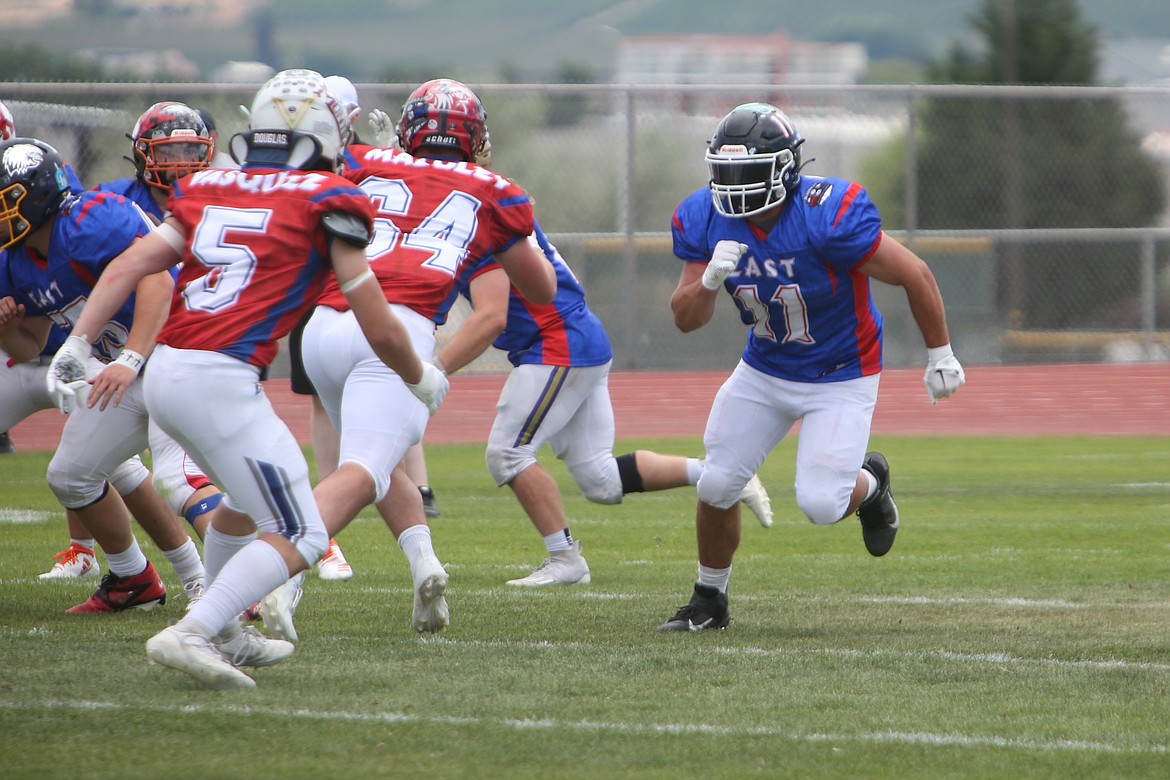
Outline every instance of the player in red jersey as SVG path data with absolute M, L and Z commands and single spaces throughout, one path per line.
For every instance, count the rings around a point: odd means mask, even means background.
M 350 147 L 346 177 L 360 184 L 375 206 L 375 235 L 365 252 L 386 300 L 410 333 L 416 352 L 429 362 L 433 354 L 435 326 L 443 322 L 456 296 L 455 283 L 466 262 L 493 254 L 518 290 L 532 301 L 548 303 L 556 291 L 552 266 L 529 239 L 535 223 L 531 200 L 516 184 L 472 163 L 485 141 L 485 114 L 477 95 L 460 82 L 442 79 L 424 83 L 408 97 L 397 129 L 402 149 Z M 341 438 L 340 466 L 315 490 L 329 533 L 335 535 L 365 506 L 373 501 L 410 561 L 415 597 L 412 624 L 420 632 L 440 631 L 450 622 L 445 597 L 447 576 L 433 549 L 420 494 L 400 463 L 409 446 L 421 440 L 427 420 L 426 409 L 410 400 L 400 377 L 373 358 L 339 285 L 329 281 L 303 334 L 302 359 L 308 375 Z M 278 594 L 261 608 L 275 613 L 296 603 L 294 598 Z M 290 636 L 291 618 L 286 611 L 265 624 Z
M 329 539 L 312 493 L 307 463 L 296 441 L 263 394 L 260 379 L 277 351 L 277 344 L 315 300 L 326 278 L 334 276 L 379 359 L 394 368 L 428 409 L 436 409 L 447 391 L 446 378 L 415 355 L 406 331 L 386 305 L 363 253 L 373 229 L 373 204 L 358 187 L 336 175 L 349 120 L 316 71 L 290 69 L 274 76 L 257 94 L 251 109 L 251 131 L 232 138 L 233 155 L 244 162 L 241 170 L 210 169 L 187 177 L 174 184 L 165 223 L 114 260 L 50 368 L 51 381 L 67 387 L 81 381 L 76 357 L 108 313 L 130 294 L 139 277 L 183 261 L 169 317 L 161 331 L 145 383 L 146 404 L 154 420 L 177 440 L 228 496 L 214 512 L 204 545 L 209 588 L 180 622 L 159 632 L 146 643 L 150 660 L 183 671 L 214 688 L 253 687 L 256 683 L 237 666 L 268 666 L 289 657 L 294 645 L 239 628 L 238 614 L 321 557 Z M 96 383 L 88 403 L 100 402 L 102 394 Z

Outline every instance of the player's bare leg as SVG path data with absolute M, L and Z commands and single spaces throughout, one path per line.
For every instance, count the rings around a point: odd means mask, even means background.
M 538 463 L 532 463 L 508 483 L 520 504 L 545 541 L 548 556 L 536 570 L 526 577 L 507 581 L 509 585 L 523 587 L 540 587 L 554 585 L 589 584 L 591 577 L 587 562 L 582 554 L 580 542 L 572 540 L 559 490 L 554 477 Z

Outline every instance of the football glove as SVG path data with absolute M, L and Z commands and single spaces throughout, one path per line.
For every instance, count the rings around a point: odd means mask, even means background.
M 423 375 L 417 384 L 405 383 L 409 390 L 426 405 L 431 416 L 436 412 L 448 393 L 449 387 L 448 379 L 442 371 L 429 363 L 423 363 Z
M 69 414 L 76 409 L 78 403 L 84 403 L 88 387 L 86 375 L 86 365 L 91 352 L 91 346 L 87 340 L 71 335 L 55 354 L 49 366 L 46 376 L 46 386 L 52 400 L 64 414 Z
M 931 403 L 936 404 L 938 399 L 948 397 L 958 390 L 965 382 L 965 374 L 960 362 L 954 357 L 950 344 L 940 347 L 928 349 L 928 365 L 924 375 L 924 381 Z
M 703 274 L 701 282 L 704 288 L 713 291 L 719 289 L 726 277 L 736 270 L 740 259 L 748 249 L 747 245 L 732 240 L 720 240 L 715 246 L 712 256 Z
M 374 133 L 376 146 L 387 148 L 397 147 L 397 138 L 394 124 L 390 117 L 382 109 L 374 109 L 369 113 L 368 122 Z

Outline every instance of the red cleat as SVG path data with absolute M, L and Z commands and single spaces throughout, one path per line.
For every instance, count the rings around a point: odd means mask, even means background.
M 96 592 L 86 601 L 67 610 L 66 614 L 106 613 L 137 609 L 148 610 L 165 603 L 166 587 L 157 574 L 152 564 L 148 563 L 146 569 L 138 575 L 123 578 L 109 572 L 102 580 Z

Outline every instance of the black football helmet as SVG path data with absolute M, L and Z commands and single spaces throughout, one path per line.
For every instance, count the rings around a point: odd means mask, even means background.
M 710 174 L 710 189 L 715 208 L 721 214 L 732 217 L 743 217 L 755 214 L 781 203 L 799 185 L 801 162 L 800 146 L 804 141 L 786 115 L 776 107 L 765 103 L 750 103 L 736 107 L 720 121 L 709 144 L 706 159 Z
M 62 157 L 54 148 L 36 139 L 17 137 L 0 143 L 0 249 L 7 249 L 21 244 L 30 233 L 40 228 L 58 213 L 70 192 L 69 182 Z

